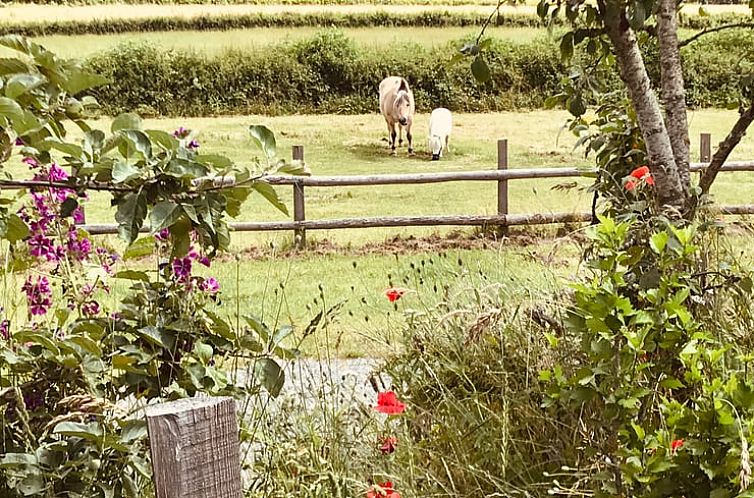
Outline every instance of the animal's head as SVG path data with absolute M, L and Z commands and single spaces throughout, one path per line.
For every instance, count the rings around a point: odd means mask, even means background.
M 442 139 L 438 136 L 434 135 L 429 137 L 429 148 L 432 155 L 432 160 L 439 160 L 441 155 L 442 149 Z
M 406 126 L 412 118 L 411 114 L 412 110 L 412 97 L 406 80 L 402 79 L 396 95 L 393 107 L 394 116 L 396 117 L 400 125 Z

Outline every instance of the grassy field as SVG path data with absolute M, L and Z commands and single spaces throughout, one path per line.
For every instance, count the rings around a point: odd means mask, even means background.
M 120 4 L 88 6 L 11 4 L 1 8 L 3 22 L 11 23 L 98 19 L 107 18 L 144 18 L 161 16 L 170 17 L 192 17 L 204 15 L 234 15 L 254 13 L 267 13 L 294 12 L 298 13 L 315 12 L 337 12 L 342 13 L 387 11 L 401 13 L 412 13 L 429 11 L 472 12 L 490 13 L 493 6 L 491 0 L 474 0 L 474 4 L 466 5 L 449 5 L 443 0 L 433 1 L 428 5 L 376 5 L 372 4 L 350 5 L 289 5 L 272 3 L 255 5 L 126 5 Z M 707 5 L 703 8 L 710 14 L 728 13 L 732 12 L 746 14 L 751 12 L 746 5 Z M 506 6 L 501 7 L 502 14 L 534 14 L 536 10 L 535 5 Z M 700 4 L 685 4 L 682 10 L 691 15 L 698 14 Z
M 496 142 L 500 137 L 509 139 L 509 163 L 511 168 L 590 166 L 580 150 L 573 151 L 574 137 L 561 129 L 568 115 L 561 111 L 539 111 L 524 113 L 455 114 L 450 153 L 440 161 L 431 161 L 426 151 L 427 109 L 432 104 L 420 102 L 414 132 L 417 155 L 407 157 L 405 146 L 395 158 L 387 151 L 385 121 L 377 114 L 348 116 L 336 115 L 310 115 L 271 117 L 255 116 L 146 120 L 147 128 L 169 130 L 184 126 L 196 130 L 204 152 L 226 154 L 240 164 L 253 165 L 257 154 L 246 134 L 250 124 L 264 124 L 276 132 L 281 156 L 289 156 L 291 145 L 304 144 L 306 162 L 314 175 L 332 175 L 485 170 L 496 168 Z M 309 188 L 306 192 L 306 219 L 320 219 L 385 215 L 490 214 L 496 211 L 496 186 L 494 182 L 456 182 L 414 186 L 347 187 Z M 510 212 L 518 213 L 580 212 L 588 210 L 592 196 L 581 189 L 552 190 L 553 186 L 573 181 L 569 179 L 513 180 L 509 186 Z M 310 232 L 311 239 L 326 238 L 343 246 L 383 240 L 395 234 L 423 236 L 436 232 L 447 233 L 451 228 L 414 227 Z M 698 157 L 698 136 L 700 132 L 712 132 L 714 144 L 721 139 L 736 119 L 736 111 L 703 110 L 690 113 L 693 157 Z M 746 173 L 722 174 L 712 191 L 721 204 L 749 203 L 754 176 Z M 240 220 L 283 220 L 287 217 L 258 198 L 252 197 L 245 207 Z M 249 233 L 236 235 L 238 247 L 253 245 L 289 245 L 291 233 Z M 91 222 L 113 222 L 113 214 L 105 195 L 95 195 L 87 205 L 87 219 Z M 754 140 L 746 136 L 732 159 L 754 159 Z M 290 187 L 279 186 L 277 190 L 290 209 L 292 194 Z M 109 129 L 109 120 L 94 121 L 95 128 Z M 18 176 L 26 174 L 19 162 L 12 168 Z M 578 185 L 587 186 L 586 178 Z
M 210 55 L 218 54 L 230 49 L 245 51 L 264 49 L 270 46 L 312 37 L 324 28 L 303 27 L 301 28 L 265 28 L 234 30 L 212 32 L 209 36 L 206 32 L 192 31 L 180 31 L 149 33 L 130 33 L 103 35 L 62 36 L 58 35 L 38 37 L 33 39 L 62 57 L 85 57 L 97 52 L 105 51 L 123 43 L 140 43 L 147 42 L 168 49 L 182 49 L 193 50 Z M 477 35 L 480 28 L 470 27 L 455 27 L 439 28 L 399 27 L 381 28 L 354 28 L 339 29 L 358 44 L 368 46 L 383 46 L 388 43 L 404 44 L 408 41 L 429 47 L 445 45 L 449 42 Z M 513 42 L 527 43 L 534 39 L 548 36 L 545 30 L 533 28 L 518 28 L 494 27 L 487 30 L 488 36 Z

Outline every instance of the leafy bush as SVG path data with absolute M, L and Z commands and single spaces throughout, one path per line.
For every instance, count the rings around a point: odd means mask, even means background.
M 270 47 L 266 51 L 250 52 L 230 51 L 216 57 L 178 50 L 164 50 L 148 45 L 127 44 L 91 58 L 86 64 L 93 70 L 108 77 L 112 83 L 91 91 L 110 115 L 130 108 L 151 115 L 277 114 L 309 112 L 358 113 L 376 110 L 376 87 L 387 74 L 400 74 L 408 79 L 416 95 L 418 110 L 426 112 L 439 105 L 455 111 L 476 112 L 540 108 L 546 97 L 558 91 L 564 70 L 554 42 L 542 40 L 522 44 L 495 40 L 486 54 L 492 77 L 485 84 L 477 84 L 466 65 L 449 65 L 455 45 L 430 49 L 415 45 L 366 50 L 336 31 L 328 30 L 299 43 Z M 725 106 L 741 97 L 741 72 L 728 70 L 739 63 L 754 35 L 748 32 L 710 35 L 684 49 L 689 106 Z

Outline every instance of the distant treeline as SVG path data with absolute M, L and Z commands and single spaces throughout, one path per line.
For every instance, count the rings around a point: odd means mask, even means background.
M 427 111 L 434 107 L 443 106 L 455 111 L 475 112 L 542 108 L 545 98 L 558 92 L 560 81 L 567 69 L 562 63 L 556 41 L 542 39 L 524 43 L 495 40 L 487 55 L 493 78 L 485 84 L 475 83 L 467 63 L 448 65 L 461 42 L 444 47 L 426 48 L 414 44 L 377 49 L 359 46 L 336 30 L 327 30 L 305 40 L 248 52 L 230 51 L 214 56 L 181 50 L 167 50 L 144 44 L 127 44 L 92 57 L 86 62 L 92 69 L 108 77 L 112 83 L 93 92 L 109 115 L 132 109 L 153 116 L 196 116 L 257 113 L 276 114 L 321 112 L 334 113 L 353 113 L 372 112 L 377 108 L 377 84 L 388 74 L 403 75 L 411 83 L 420 110 Z M 754 35 L 750 30 L 710 34 L 683 49 L 688 104 L 694 107 L 725 107 L 742 97 L 740 83 L 752 66 L 746 66 L 749 47 L 754 46 Z M 615 89 L 621 84 L 616 74 L 606 78 Z M 650 71 L 657 72 L 657 61 L 650 55 Z
M 101 34 L 111 34 L 131 32 L 150 32 L 196 30 L 225 30 L 270 27 L 329 27 L 350 28 L 373 27 L 420 27 L 481 26 L 488 14 L 430 11 L 414 13 L 389 13 L 385 12 L 344 14 L 331 12 L 313 13 L 295 13 L 289 12 L 273 14 L 256 13 L 252 14 L 189 17 L 164 17 L 125 19 L 113 18 L 82 20 L 50 21 L 28 23 L 22 22 L 0 22 L 0 35 L 14 33 L 29 36 Z M 728 23 L 750 21 L 750 17 L 733 14 L 710 16 L 681 16 L 680 27 L 699 30 Z M 535 14 L 505 14 L 492 16 L 492 25 L 511 27 L 541 27 L 542 23 Z

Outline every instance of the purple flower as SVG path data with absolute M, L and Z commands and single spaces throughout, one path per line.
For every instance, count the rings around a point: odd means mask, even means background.
M 165 228 L 154 234 L 154 237 L 157 241 L 164 242 L 168 240 L 170 236 L 170 232 L 168 228 Z
M 195 150 L 199 148 L 200 146 L 199 141 L 195 139 L 193 139 L 187 144 L 187 148 L 193 150 Z
M 82 305 L 82 311 L 85 315 L 90 316 L 97 315 L 100 311 L 100 305 L 95 301 L 88 301 Z
M 35 389 L 28 393 L 23 394 L 24 403 L 28 411 L 34 411 L 44 406 L 44 395 Z
M 198 259 L 199 263 L 207 267 L 209 267 L 211 266 L 211 262 L 209 258 L 207 256 L 203 256 Z
M 7 340 L 10 336 L 10 331 L 9 329 L 10 325 L 10 321 L 6 319 L 1 321 L 0 324 L 0 338 Z
M 210 277 L 203 280 L 200 285 L 200 289 L 211 294 L 216 294 L 220 289 L 220 285 L 218 281 L 214 277 Z
M 15 145 L 18 146 L 24 146 L 25 144 L 23 140 L 19 137 L 18 136 L 15 140 Z
M 173 132 L 173 136 L 177 138 L 183 138 L 187 136 L 189 132 L 189 130 L 188 130 L 182 126 Z
M 44 257 L 49 260 L 50 255 L 54 253 L 54 245 L 52 240 L 44 235 L 38 233 L 29 239 L 27 242 L 31 255 L 37 257 Z
M 24 157 L 22 160 L 23 163 L 27 164 L 30 168 L 31 169 L 39 168 L 41 166 L 40 165 L 35 158 L 29 157 Z
M 79 207 L 76 207 L 72 214 L 73 219 L 75 224 L 82 224 L 86 221 L 85 220 L 84 212 L 81 206 L 77 206 Z
M 32 315 L 45 315 L 52 304 L 52 292 L 49 281 L 46 277 L 37 277 L 35 281 L 29 275 L 23 285 L 22 290 L 26 295 L 30 313 Z
M 69 177 L 68 173 L 60 167 L 55 163 L 52 163 L 49 169 L 48 178 L 49 180 L 54 182 L 59 181 L 66 181 Z
M 172 269 L 175 276 L 180 281 L 185 281 L 189 279 L 191 275 L 192 269 L 192 260 L 188 257 L 174 259 L 172 263 Z

